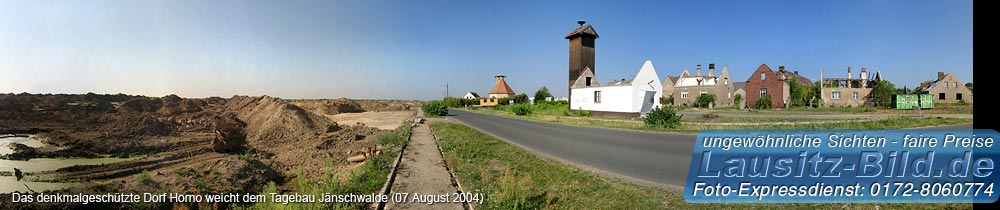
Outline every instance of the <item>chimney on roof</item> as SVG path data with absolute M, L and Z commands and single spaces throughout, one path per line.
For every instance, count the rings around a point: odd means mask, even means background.
M 499 82 L 506 79 L 504 78 L 507 76 L 502 75 L 499 75 L 495 76 L 496 83 L 497 82 Z
M 779 72 L 784 72 L 785 70 L 785 66 L 779 66 Z
M 798 71 L 794 71 L 794 74 L 797 75 L 800 73 Z
M 936 80 L 941 80 L 945 77 L 945 73 L 943 72 L 939 72 L 938 71 L 937 76 L 938 79 Z
M 709 75 L 710 77 L 714 77 L 715 75 L 715 67 L 714 63 L 710 63 L 709 66 Z
M 868 75 L 865 67 L 862 67 L 861 74 L 860 72 L 860 77 L 859 79 L 865 80 L 869 79 L 869 75 Z
M 848 67 L 847 71 L 848 75 L 848 79 L 849 81 L 852 77 L 851 72 L 851 67 Z
M 701 64 L 697 64 L 696 76 L 701 76 Z
M 582 27 L 586 22 L 585 20 L 578 20 L 577 23 Z

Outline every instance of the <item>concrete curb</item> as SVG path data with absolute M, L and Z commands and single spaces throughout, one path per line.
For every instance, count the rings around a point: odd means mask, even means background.
M 396 159 L 393 164 L 393 168 L 390 173 L 387 177 L 387 180 L 380 190 L 381 195 L 389 196 L 389 193 L 401 161 L 404 152 L 411 140 L 412 134 L 412 129 L 415 125 L 411 124 L 411 130 L 408 134 L 406 143 L 402 146 Z M 386 202 L 379 202 L 375 207 L 376 209 L 381 210 L 385 209 Z
M 459 179 L 455 175 L 448 163 L 447 159 L 443 153 L 443 151 L 438 141 L 438 137 L 434 134 L 432 129 L 431 135 L 434 139 L 435 144 L 439 150 L 440 155 L 442 156 L 442 160 L 446 169 L 447 170 L 451 179 L 452 183 L 457 189 L 457 193 L 462 194 L 466 192 L 462 186 Z M 467 199 L 463 199 L 463 208 L 470 210 L 475 210 L 472 204 L 468 203 Z

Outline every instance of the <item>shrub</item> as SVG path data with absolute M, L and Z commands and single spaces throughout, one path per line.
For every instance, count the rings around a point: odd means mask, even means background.
M 772 108 L 772 103 L 770 95 L 766 94 L 762 96 L 756 101 L 755 106 L 756 109 L 768 109 Z
M 735 96 L 733 98 L 734 105 L 738 107 L 738 108 L 742 108 L 738 106 L 740 106 L 740 103 L 742 99 L 742 95 L 738 94 L 735 94 Z
M 510 111 L 517 115 L 527 115 L 531 114 L 532 110 L 532 109 L 531 105 L 527 104 L 516 104 L 510 106 Z
M 674 128 L 680 124 L 681 116 L 677 114 L 672 108 L 666 107 L 667 108 L 656 107 L 646 114 L 643 120 L 646 126 L 652 127 L 667 128 Z
M 667 97 L 661 101 L 661 105 L 673 105 L 674 98 L 672 94 L 668 97 Z
M 584 110 L 580 109 L 582 110 L 577 110 L 576 113 L 577 116 L 586 117 L 592 116 L 592 112 L 589 110 Z
M 448 107 L 441 101 L 435 100 L 427 103 L 422 106 L 422 109 L 425 114 L 425 116 L 444 116 L 448 114 Z
M 714 104 L 714 103 L 716 96 L 713 94 L 700 94 L 696 99 L 696 106 L 699 107 L 707 108 L 710 104 Z

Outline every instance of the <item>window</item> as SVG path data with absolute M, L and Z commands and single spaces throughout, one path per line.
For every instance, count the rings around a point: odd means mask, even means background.
M 945 93 L 939 93 L 939 95 L 938 99 L 941 100 L 945 100 L 946 96 Z
M 853 92 L 852 97 L 852 99 L 858 99 L 859 94 L 857 93 L 859 92 Z
M 687 98 L 689 97 L 689 93 L 687 92 L 681 92 L 681 98 Z
M 727 98 L 732 98 L 732 93 L 730 92 L 727 93 Z
M 766 95 L 767 93 L 767 89 L 762 88 L 760 91 L 760 96 L 762 97 Z
M 724 85 L 728 85 L 728 78 L 724 78 L 723 81 L 724 79 Z
M 949 87 L 949 83 L 945 82 L 944 83 L 944 87 L 947 88 Z
M 962 93 L 956 93 L 956 99 L 957 101 L 961 101 L 963 100 L 963 96 Z
M 840 92 L 835 91 L 831 93 L 831 98 L 834 99 L 840 99 Z
M 595 91 L 594 94 L 594 103 L 601 103 L 601 91 Z
M 703 91 L 698 94 L 700 95 L 704 95 L 708 93 Z
M 766 80 L 766 73 L 761 73 L 760 76 L 761 80 Z
M 953 88 L 957 88 L 958 87 L 958 83 L 956 82 L 953 83 Z
M 592 86 L 592 77 L 586 77 L 586 86 Z

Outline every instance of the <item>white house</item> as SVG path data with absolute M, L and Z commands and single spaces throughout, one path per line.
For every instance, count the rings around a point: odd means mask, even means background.
M 475 99 L 481 97 L 475 92 L 469 92 L 463 96 L 463 98 L 468 99 Z
M 602 85 L 597 81 L 596 76 L 590 68 L 585 68 L 580 72 L 579 77 L 575 82 L 571 89 L 571 110 L 588 110 L 597 115 L 611 115 L 637 117 L 660 105 L 657 99 L 662 98 L 662 85 L 660 80 L 651 61 L 646 60 L 634 78 L 630 80 L 619 80 L 610 82 Z

